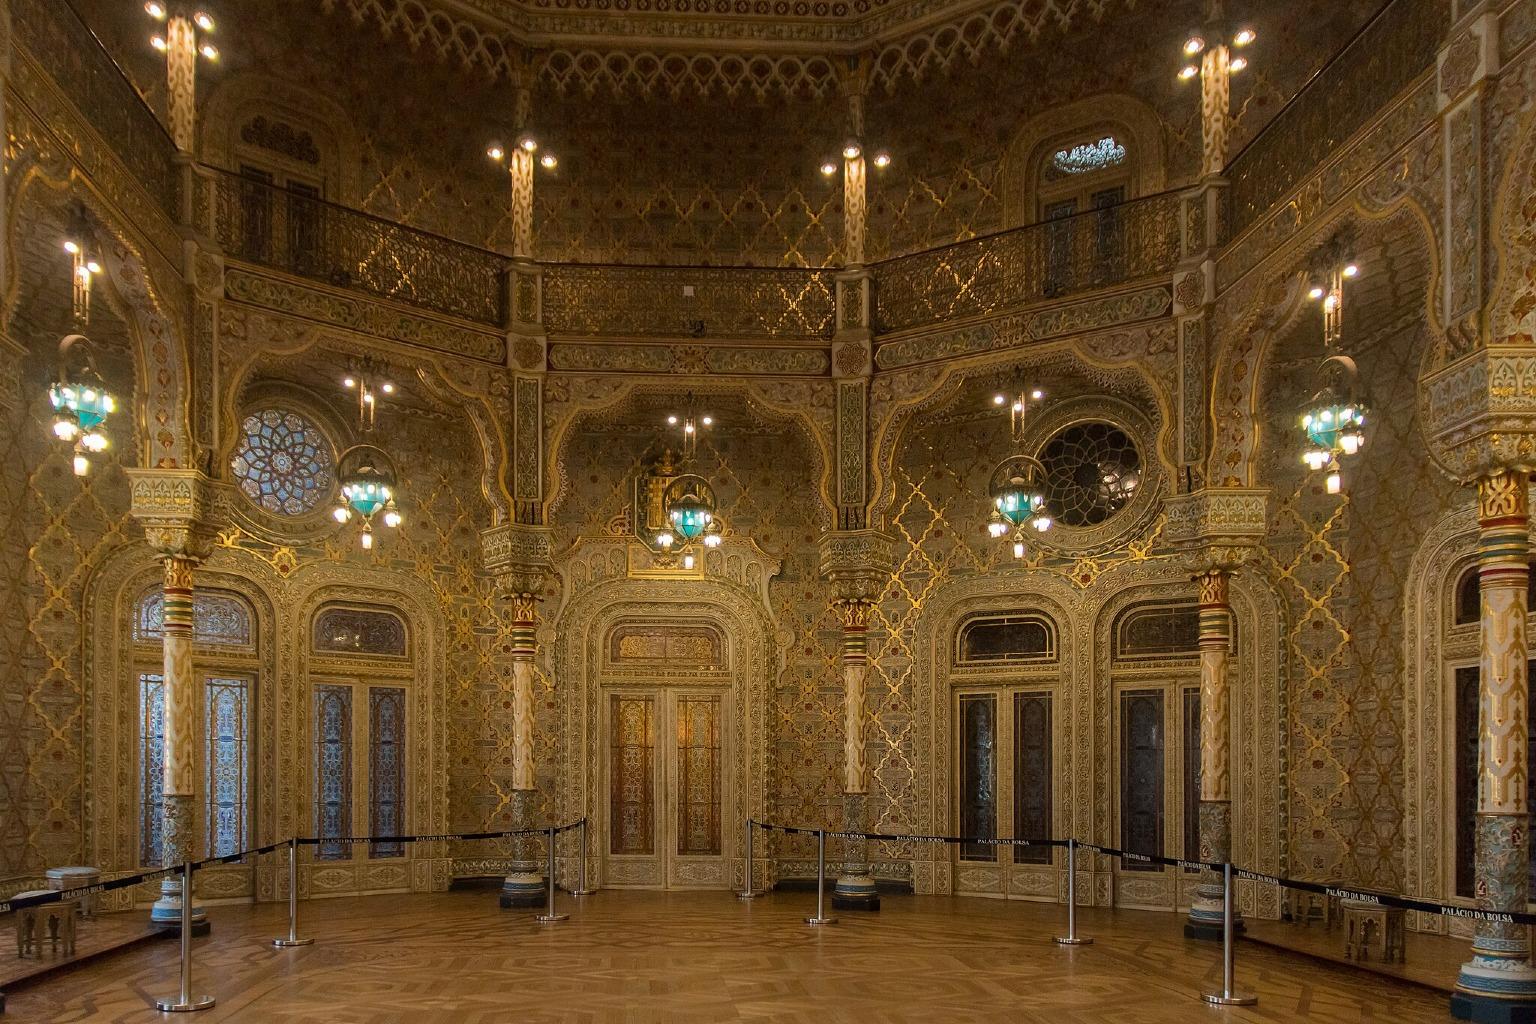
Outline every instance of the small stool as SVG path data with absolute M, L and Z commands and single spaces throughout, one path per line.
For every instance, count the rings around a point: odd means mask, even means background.
M 1292 921 L 1306 927 L 1315 921 L 1323 923 L 1326 931 L 1330 924 L 1329 904 L 1327 894 L 1305 891 L 1297 891 L 1294 895 L 1292 905 Z
M 68 866 L 47 869 L 46 875 L 50 888 L 55 891 L 70 890 L 100 883 L 100 872 L 97 868 L 86 866 Z M 79 899 L 80 915 L 85 918 L 94 918 L 95 894 L 89 894 Z
M 51 952 L 58 953 L 61 942 L 65 956 L 73 956 L 76 948 L 75 918 L 79 908 L 77 900 L 62 900 L 53 903 L 23 908 L 16 912 L 17 954 L 19 958 L 41 953 L 41 945 L 44 939 L 43 930 L 46 927 Z M 33 890 L 16 894 L 16 899 L 49 894 L 55 890 Z
M 1346 929 L 1345 957 L 1352 960 L 1368 961 L 1374 947 L 1382 963 L 1405 963 L 1405 915 L 1403 910 L 1366 902 L 1345 899 L 1341 902 Z

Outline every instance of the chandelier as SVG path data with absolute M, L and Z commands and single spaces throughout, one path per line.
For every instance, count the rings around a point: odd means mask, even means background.
M 989 535 L 995 539 L 1006 539 L 1016 559 L 1023 559 L 1027 552 L 1026 540 L 1029 529 L 1041 533 L 1050 529 L 1053 520 L 1047 511 L 1043 484 L 1044 468 L 1037 458 L 1024 452 L 1025 422 L 1028 411 L 1043 400 L 1044 392 L 1039 389 L 1020 390 L 1011 396 L 1000 393 L 994 397 L 994 405 L 1009 405 L 1011 421 L 1011 439 L 1015 452 L 997 464 L 988 480 L 992 507 L 987 527 Z
M 1364 430 L 1368 408 L 1360 390 L 1358 370 L 1353 359 L 1338 352 L 1342 338 L 1345 282 L 1358 276 L 1359 266 L 1342 254 L 1348 249 L 1348 239 L 1337 236 L 1324 247 L 1317 262 L 1316 283 L 1310 288 L 1309 297 L 1321 302 L 1324 321 L 1324 344 L 1327 354 L 1318 367 L 1319 388 L 1301 409 L 1300 423 L 1305 439 L 1302 461 L 1311 471 L 1325 470 L 1325 490 L 1330 494 L 1342 493 L 1341 458 L 1355 455 L 1365 443 Z
M 669 480 L 662 491 L 660 505 L 665 520 L 649 536 L 650 545 L 660 553 L 677 557 L 686 570 L 695 566 L 694 545 L 699 544 L 711 549 L 720 546 L 723 538 L 723 522 L 718 510 L 717 498 L 710 481 L 695 471 L 698 438 L 702 428 L 711 428 L 715 422 L 712 416 L 695 414 L 693 400 L 690 394 L 686 413 L 667 416 L 667 426 L 679 428 L 682 434 L 680 472 Z M 664 472 L 672 465 L 666 453 L 660 463 Z
M 102 268 L 91 252 L 91 234 L 84 206 L 76 206 L 70 218 L 62 248 L 71 256 L 72 304 L 73 332 L 63 337 L 59 343 L 57 378 L 49 387 L 49 397 L 54 416 L 51 429 L 57 438 L 73 445 L 73 472 L 78 476 L 88 475 L 91 465 L 91 456 L 106 451 L 110 442 L 101 427 L 118 406 L 96 366 L 92 344 L 83 333 L 88 323 L 92 283 Z
M 356 516 L 362 522 L 361 545 L 366 551 L 374 546 L 373 523 L 378 516 L 386 527 L 397 528 L 403 520 L 394 500 L 399 480 L 396 469 L 388 454 L 376 446 L 364 443 L 349 448 L 339 459 L 337 468 L 341 497 L 332 514 L 339 523 L 346 524 Z

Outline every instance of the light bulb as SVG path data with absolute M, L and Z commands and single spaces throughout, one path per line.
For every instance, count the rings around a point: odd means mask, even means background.
M 150 0 L 145 6 L 145 10 L 150 16 L 156 20 L 164 20 L 167 15 L 167 11 L 164 5 L 154 0 Z
M 380 387 L 384 394 L 394 394 L 395 386 L 391 383 L 385 383 Z
M 1006 396 L 1000 394 L 995 395 L 993 400 L 995 405 L 1000 406 L 1006 403 Z
M 164 52 L 168 51 L 168 44 L 162 36 L 156 35 L 151 38 L 151 44 L 157 51 Z
M 62 417 L 54 420 L 52 430 L 57 438 L 64 441 L 73 441 L 79 432 L 76 424 L 69 420 Z
M 1006 528 L 1005 524 L 999 521 L 993 521 L 988 523 L 987 530 L 989 535 L 995 539 L 1002 537 L 1006 532 Z
M 1252 44 L 1256 39 L 1256 33 L 1251 27 L 1245 27 L 1238 30 L 1233 39 L 1233 45 L 1237 47 L 1242 47 Z
M 684 428 L 685 434 L 693 434 L 695 431 L 695 427 L 693 423 L 690 422 L 685 424 Z
M 197 25 L 202 31 L 212 33 L 215 29 L 215 24 L 213 19 L 205 12 L 199 11 L 194 14 L 194 20 Z
M 1015 542 L 1013 545 L 1013 555 L 1015 559 L 1023 559 L 1025 555 L 1025 545 L 1021 542 Z
M 338 506 L 333 511 L 333 518 L 339 523 L 345 524 L 351 519 L 351 511 L 346 506 Z
M 361 535 L 361 546 L 366 550 L 371 550 L 373 546 L 373 536 L 371 532 L 364 531 Z
M 875 167 L 883 169 L 891 165 L 892 159 L 889 153 L 883 151 L 876 154 L 873 160 Z
M 702 422 L 704 426 L 712 426 L 713 420 L 711 416 L 706 415 L 702 418 Z
M 1035 528 L 1042 533 L 1048 531 L 1052 525 L 1052 519 L 1048 516 L 1042 516 L 1035 519 Z
M 720 535 L 712 533 L 705 536 L 704 541 L 705 545 L 710 548 L 716 548 L 721 545 L 722 539 Z
M 109 442 L 105 435 L 98 432 L 92 431 L 83 435 L 80 440 L 80 444 L 90 452 L 97 453 L 104 451 L 108 446 Z
M 356 382 L 354 378 L 350 377 L 346 377 L 343 381 L 343 386 L 349 389 L 356 387 Z
M 1320 299 L 1324 296 L 1325 292 L 1321 286 L 1314 286 L 1308 293 L 1310 298 L 1315 300 Z
M 1187 80 L 1191 79 L 1199 74 L 1199 69 L 1196 65 L 1190 64 L 1181 69 L 1178 76 L 1181 80 Z
M 1358 275 L 1359 271 L 1358 265 L 1352 263 L 1345 266 L 1342 271 L 1343 276 L 1347 278 L 1352 278 Z
M 90 467 L 90 463 L 85 455 L 76 453 L 73 458 L 73 469 L 74 475 L 83 477 L 89 473 Z
M 63 243 L 63 247 L 66 252 L 72 255 L 80 253 L 80 245 L 72 239 L 66 239 Z
M 1240 57 L 1232 59 L 1229 65 L 1229 72 L 1234 74 L 1240 72 L 1246 68 L 1248 64 L 1246 58 Z
M 200 48 L 200 52 L 203 57 L 210 61 L 216 61 L 219 57 L 219 51 L 215 46 L 209 43 L 204 43 Z
M 1016 413 L 1022 412 L 1024 409 L 1024 405 L 1022 401 L 1015 401 L 1012 406 L 1012 411 Z
M 1205 43 L 1203 39 L 1197 35 L 1193 35 L 1186 40 L 1183 46 L 1183 51 L 1186 56 L 1193 56 L 1203 51 L 1205 47 Z
M 558 159 L 553 153 L 546 153 L 540 159 L 541 166 L 548 170 L 552 170 L 556 168 L 558 164 Z
M 391 528 L 397 528 L 401 525 L 402 517 L 400 513 L 396 510 L 390 510 L 385 513 L 384 519 L 385 525 Z
M 1341 475 L 1339 470 L 1335 469 L 1328 473 L 1325 484 L 1327 493 L 1331 495 L 1338 495 L 1341 491 Z
M 667 424 L 675 426 L 678 422 L 678 417 L 675 415 L 669 415 L 667 418 Z
M 100 274 L 102 269 L 100 264 L 95 260 L 87 260 L 84 266 L 84 270 L 90 275 L 96 275 Z
M 824 161 L 820 168 L 822 174 L 829 177 L 835 174 L 837 170 L 836 164 L 831 161 Z
M 1346 455 L 1355 455 L 1359 450 L 1363 441 L 1362 435 L 1355 433 L 1346 433 L 1341 435 L 1339 439 L 1341 448 Z
M 531 153 L 537 150 L 538 144 L 536 140 L 530 135 L 525 135 L 520 138 L 518 145 L 525 151 Z
M 656 541 L 659 546 L 664 549 L 670 549 L 674 542 L 674 538 L 672 534 L 668 532 L 663 532 L 657 535 Z
M 857 142 L 853 140 L 848 140 L 844 145 L 842 149 L 842 154 L 844 158 L 850 160 L 855 159 L 861 155 L 861 148 Z
M 695 564 L 695 559 L 692 554 L 684 555 L 683 564 L 684 568 L 690 570 L 694 568 Z
M 1043 390 L 1037 389 L 1031 392 L 1031 398 L 1038 401 L 1043 398 Z
M 498 143 L 493 143 L 488 146 L 486 151 L 488 156 L 495 161 L 502 161 L 505 156 L 505 152 L 502 146 Z

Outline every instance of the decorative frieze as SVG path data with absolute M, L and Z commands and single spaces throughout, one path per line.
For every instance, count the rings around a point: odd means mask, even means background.
M 1426 377 L 1423 387 L 1424 432 L 1438 461 L 1457 480 L 1468 481 L 1503 468 L 1536 469 L 1536 345 L 1503 345 L 1476 350 Z

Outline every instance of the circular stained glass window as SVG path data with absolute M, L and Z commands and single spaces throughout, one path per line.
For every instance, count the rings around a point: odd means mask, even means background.
M 1124 508 L 1132 500 L 1141 481 L 1141 465 L 1139 453 L 1132 439 L 1120 428 L 1102 421 L 1071 425 L 1054 436 L 1041 451 L 1040 459 L 1045 469 L 1045 493 L 1048 510 L 1057 522 L 1067 527 L 1088 527 L 1103 523 Z
M 279 515 L 298 516 L 314 510 L 333 494 L 336 482 L 334 453 L 329 441 L 316 423 L 302 414 L 292 410 L 266 409 L 248 415 L 243 421 L 241 439 L 232 461 L 233 475 L 243 493 L 265 511 Z

